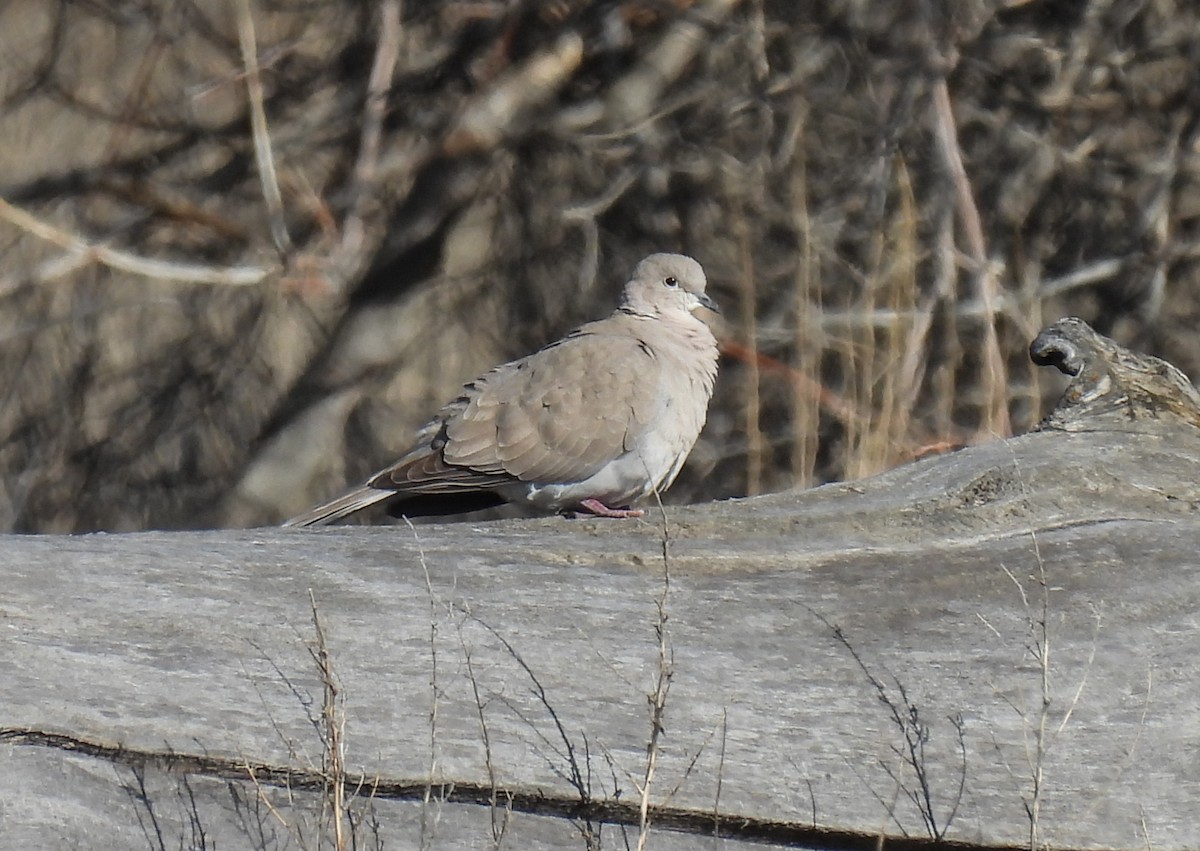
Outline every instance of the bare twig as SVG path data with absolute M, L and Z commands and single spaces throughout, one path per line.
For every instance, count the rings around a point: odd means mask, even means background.
M 380 28 L 374 59 L 369 77 L 358 154 L 353 173 L 350 196 L 351 204 L 342 228 L 341 240 L 330 263 L 337 287 L 344 288 L 347 281 L 364 266 L 365 221 L 371 204 L 375 199 L 380 146 L 388 95 L 400 50 L 401 34 L 400 0 L 384 0 L 380 5 Z
M 1031 720 L 1025 710 L 1005 698 L 1026 727 L 1026 761 L 1030 771 L 1031 791 L 1022 799 L 1029 824 L 1029 849 L 1035 851 L 1042 846 L 1040 813 L 1046 786 L 1045 767 L 1048 754 L 1056 739 L 1066 728 L 1081 698 L 1096 655 L 1101 618 L 1100 610 L 1093 609 L 1095 625 L 1088 659 L 1074 693 L 1057 724 L 1051 729 L 1052 684 L 1051 669 L 1051 652 L 1052 638 L 1049 627 L 1049 595 L 1051 590 L 1046 577 L 1045 565 L 1035 533 L 1031 529 L 1030 533 L 1038 566 L 1038 573 L 1034 578 L 1041 587 L 1038 612 L 1034 615 L 1026 589 L 1005 565 L 1000 567 L 1017 588 L 1026 611 L 1031 640 L 1028 649 L 1039 669 L 1039 709 L 1035 720 Z M 1033 731 L 1032 749 L 1028 740 L 1028 729 Z
M 713 815 L 714 825 L 713 834 L 715 838 L 720 836 L 720 799 L 723 783 L 727 741 L 727 709 L 723 708 L 720 725 L 721 733 L 720 753 L 713 807 Z
M 587 805 L 591 800 L 591 790 L 580 767 L 576 746 L 567 733 L 565 726 L 558 713 L 550 701 L 544 686 L 530 665 L 511 643 L 495 628 L 468 610 L 459 609 L 468 617 L 480 625 L 497 639 L 503 646 L 508 654 L 524 671 L 532 683 L 534 695 L 549 715 L 556 729 L 559 739 L 565 750 L 557 753 L 567 760 L 568 774 L 563 774 L 559 768 L 554 769 L 574 787 L 579 796 L 581 803 Z M 542 740 L 549 745 L 549 741 L 535 726 L 531 724 Z
M 708 732 L 704 739 L 693 753 L 687 765 L 675 784 L 663 798 L 661 804 L 665 806 L 671 803 L 690 777 L 700 757 L 704 752 L 719 729 L 724 739 L 725 733 L 725 711 L 723 710 L 721 719 Z M 714 818 L 718 820 L 714 823 L 719 824 L 719 817 L 714 807 Z M 719 801 L 719 788 L 717 797 Z
M 345 718 L 340 706 L 340 688 L 312 589 L 308 589 L 315 640 L 308 650 L 317 666 L 323 686 L 322 713 L 322 734 L 323 744 L 322 773 L 326 782 L 326 794 L 323 798 L 323 804 L 327 801 L 332 809 L 335 849 L 341 851 L 348 847 L 349 838 L 346 834 L 347 808 L 345 795 L 346 791 L 345 746 L 344 740 Z
M 932 92 L 937 139 L 944 163 L 951 176 L 957 197 L 958 213 L 967 241 L 966 253 L 980 272 L 986 261 L 987 255 L 986 242 L 981 218 L 975 201 L 958 142 L 956 125 L 947 84 L 943 76 L 933 83 Z
M 891 747 L 901 769 L 894 768 L 881 760 L 880 765 L 919 813 L 930 837 L 935 840 L 942 840 L 954 821 L 964 792 L 967 767 L 963 721 L 959 715 L 948 719 L 955 728 L 962 757 L 958 789 L 944 819 L 937 813 L 933 793 L 933 782 L 925 754 L 925 746 L 930 740 L 930 728 L 920 715 L 918 706 L 911 700 L 905 687 L 894 674 L 891 678 L 899 700 L 892 697 L 891 690 L 872 671 L 841 628 L 810 607 L 810 612 L 829 628 L 837 641 L 849 654 L 874 690 L 881 704 L 887 709 L 893 723 L 902 736 L 902 747 Z M 916 783 L 915 788 L 908 785 L 901 774 L 904 767 L 912 771 Z M 890 807 L 888 811 L 900 830 L 905 829 Z M 872 794 L 883 804 L 883 799 L 871 788 Z
M 1043 281 L 1038 288 L 1039 297 L 1045 299 L 1057 296 L 1076 288 L 1109 280 L 1119 274 L 1126 265 L 1126 260 L 1122 258 L 1108 258 L 1103 260 L 1095 261 L 1056 278 Z
M 942 157 L 952 178 L 957 198 L 958 214 L 966 235 L 967 253 L 973 264 L 977 295 L 984 307 L 984 335 L 982 357 L 984 412 L 981 429 L 988 434 L 1006 436 L 1011 432 L 1007 409 L 1007 377 L 996 328 L 998 291 L 997 274 L 988 259 L 982 222 L 963 161 L 947 83 L 944 76 L 933 82 L 932 91 L 935 120 L 935 134 Z
M 429 718 L 430 752 L 428 775 L 423 794 L 420 821 L 421 849 L 431 847 L 441 815 L 441 808 L 430 822 L 429 811 L 434 799 L 433 789 L 439 774 L 437 735 L 438 729 L 439 692 L 437 647 L 438 621 L 437 596 L 434 590 L 424 549 L 416 528 L 407 516 L 403 520 L 411 532 L 418 551 L 418 557 L 425 579 L 430 608 L 429 623 L 430 627 L 429 640 L 431 663 L 430 685 L 431 693 L 431 702 Z
M 564 221 L 578 224 L 583 229 L 585 242 L 580 277 L 580 288 L 582 292 L 589 292 L 594 288 L 599 262 L 600 240 L 600 230 L 597 219 L 611 208 L 636 182 L 638 175 L 637 169 L 627 168 L 616 177 L 601 195 L 588 201 L 576 204 L 562 210 L 562 217 Z
M 251 639 L 248 644 L 261 654 L 303 709 L 310 724 L 319 731 L 319 720 L 312 712 L 312 698 L 300 690 L 267 652 Z M 290 758 L 301 759 L 311 765 L 312 761 L 303 749 L 303 743 L 298 744 L 286 735 L 275 718 L 257 681 L 251 678 L 243 664 L 243 671 L 251 681 L 265 713 L 279 741 L 285 745 Z
M 93 243 L 41 220 L 0 197 L 0 217 L 21 229 L 68 252 L 77 262 L 69 268 L 58 268 L 53 273 L 34 277 L 35 282 L 46 280 L 87 263 L 96 262 L 114 269 L 159 280 L 178 282 L 238 286 L 247 286 L 260 283 L 276 269 L 247 266 L 222 268 L 149 259 L 100 244 Z M 18 282 L 14 279 L 0 281 L 0 295 L 15 289 Z
M 493 850 L 500 848 L 511 819 L 511 795 L 507 796 L 502 816 L 499 804 L 501 794 L 497 779 L 493 758 L 490 735 L 485 712 L 485 703 L 480 692 L 478 679 L 475 674 L 471 650 L 466 641 L 459 622 L 457 632 L 464 659 L 467 674 L 472 690 L 484 748 L 485 768 L 488 778 L 488 783 L 492 791 L 489 805 Z
M 647 757 L 641 782 L 634 782 L 640 797 L 640 815 L 637 851 L 644 851 L 650 835 L 650 802 L 651 788 L 656 774 L 660 752 L 660 740 L 664 730 L 665 710 L 673 672 L 674 657 L 667 629 L 668 616 L 667 603 L 670 590 L 670 548 L 671 536 L 669 522 L 659 491 L 655 486 L 653 493 L 662 521 L 661 545 L 662 549 L 663 579 L 662 591 L 655 602 L 657 615 L 655 630 L 657 641 L 657 664 L 654 690 L 647 697 L 650 713 L 650 734 L 647 746 Z
M 795 278 L 793 314 L 788 336 L 795 353 L 795 365 L 790 369 L 797 377 L 791 381 L 788 394 L 793 432 L 790 462 L 793 487 L 807 487 L 814 483 L 818 447 L 819 407 L 813 403 L 819 393 L 827 392 L 818 379 L 821 342 L 813 339 L 813 314 L 822 311 L 821 271 L 808 200 L 807 160 L 802 142 L 807 120 L 807 109 L 797 104 L 797 113 L 789 123 L 786 143 L 793 152 L 791 171 L 792 216 L 802 244 Z
M 133 766 L 130 770 L 136 783 L 136 788 L 128 784 L 123 784 L 124 791 L 136 805 L 135 810 L 139 825 L 148 844 L 160 851 L 167 851 L 162 828 L 158 816 L 155 811 L 153 799 L 145 785 L 145 766 Z M 147 821 L 143 821 L 141 813 L 144 809 Z
M 280 258 L 285 259 L 291 254 L 293 246 L 286 227 L 282 201 L 265 113 L 263 89 L 260 75 L 257 52 L 257 42 L 252 12 L 248 0 L 235 0 L 237 8 L 237 25 L 239 42 L 245 73 L 255 155 L 263 198 L 266 204 L 272 238 Z
M 257 766 L 253 765 L 247 761 L 243 761 L 243 767 L 256 792 L 259 802 L 265 806 L 272 817 L 285 829 L 293 832 L 293 826 L 278 809 L 271 800 L 267 791 L 259 780 Z

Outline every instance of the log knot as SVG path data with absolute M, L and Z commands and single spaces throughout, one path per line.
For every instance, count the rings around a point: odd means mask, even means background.
M 1154 420 L 1200 428 L 1200 393 L 1177 367 L 1159 358 L 1133 352 L 1097 332 L 1081 319 L 1069 316 L 1048 326 L 1030 344 L 1030 357 L 1036 364 L 1054 367 L 1073 378 L 1057 405 L 1035 430 L 1093 431 L 1108 428 L 1126 430 L 1130 422 Z

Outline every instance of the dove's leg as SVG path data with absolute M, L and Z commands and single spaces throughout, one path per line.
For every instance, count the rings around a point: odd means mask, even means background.
M 608 507 L 598 499 L 590 498 L 580 501 L 580 507 L 593 515 L 602 517 L 623 518 L 640 517 L 644 516 L 645 511 L 640 509 L 616 509 Z

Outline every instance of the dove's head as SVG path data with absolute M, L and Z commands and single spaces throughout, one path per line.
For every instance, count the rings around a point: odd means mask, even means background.
M 691 313 L 701 307 L 720 313 L 718 306 L 705 292 L 707 280 L 704 271 L 697 261 L 685 255 L 660 253 L 648 256 L 637 265 L 623 292 L 622 306 L 637 313 L 663 317 Z

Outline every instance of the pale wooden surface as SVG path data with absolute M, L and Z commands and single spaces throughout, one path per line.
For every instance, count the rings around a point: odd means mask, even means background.
M 1184 848 L 1198 844 L 1200 720 L 1200 429 L 1168 417 L 1129 428 L 1039 432 L 919 462 L 869 480 L 756 499 L 670 510 L 670 589 L 665 605 L 674 665 L 651 799 L 683 809 L 784 823 L 785 832 L 757 836 L 794 840 L 813 824 L 858 833 L 863 848 L 878 834 L 927 836 L 921 814 L 905 794 L 920 786 L 901 756 L 903 735 L 869 678 L 873 676 L 904 716 L 912 706 L 929 733 L 924 753 L 934 819 L 943 828 L 962 780 L 965 789 L 947 837 L 976 844 L 1027 844 L 1039 728 L 1044 729 L 1038 839 L 1055 847 Z M 663 589 L 662 523 L 652 515 L 647 522 L 560 519 L 407 527 L 0 538 L 4 582 L 0 668 L 0 847 L 285 847 L 313 847 L 319 796 L 304 793 L 288 808 L 281 793 L 180 763 L 149 767 L 145 791 L 129 792 L 142 751 L 307 767 L 320 761 L 321 743 L 306 714 L 320 710 L 321 686 L 311 657 L 310 589 L 318 604 L 344 698 L 348 768 L 419 785 L 431 779 L 489 788 L 488 752 L 496 785 L 567 805 L 581 796 L 569 782 L 568 739 L 592 799 L 637 799 L 632 779 L 643 777 L 658 650 L 656 601 Z M 386 847 L 491 848 L 489 808 L 380 799 L 373 806 Z M 585 847 L 579 829 L 567 819 L 516 812 L 502 848 Z M 122 755 L 26 746 L 40 730 L 132 750 Z M 662 832 L 650 836 L 651 848 L 746 848 L 748 843 Z M 1043 599 L 1049 652 L 1043 717 L 1043 668 L 1030 652 L 1040 643 Z M 604 827 L 600 847 L 625 848 L 619 827 Z M 851 835 L 823 839 L 828 847 L 856 847 Z M 961 720 L 964 759 L 952 718 Z
M 1051 727 L 1056 729 L 1081 682 L 1080 698 L 1044 760 L 1043 836 L 1055 845 L 1141 847 L 1185 847 L 1198 836 L 1191 805 L 1200 795 L 1197 634 L 1200 623 L 1200 441 L 1184 444 L 1147 436 L 1041 433 L 929 460 L 856 485 L 674 511 L 668 632 L 675 656 L 656 800 L 676 785 L 698 750 L 696 766 L 671 803 L 711 811 L 721 776 L 721 812 L 809 823 L 859 830 L 923 833 L 920 814 L 902 799 L 887 819 L 899 734 L 861 669 L 822 618 L 836 625 L 898 703 L 898 682 L 931 730 L 927 753 L 936 815 L 943 819 L 957 788 L 959 759 L 950 716 L 962 715 L 967 754 L 966 791 L 950 837 L 1019 844 L 1029 829 L 1022 802 L 1032 788 L 1024 749 L 1038 720 L 1041 674 L 1027 650 L 1040 609 L 1039 556 L 1049 583 Z M 480 687 L 498 782 L 571 795 L 559 736 L 525 672 L 483 623 L 508 641 L 537 677 L 579 754 L 588 740 L 596 796 L 614 791 L 608 760 L 639 777 L 649 728 L 645 694 L 654 687 L 656 598 L 661 589 L 660 531 L 654 523 L 550 520 L 420 528 L 432 599 L 412 532 L 402 527 L 4 539 L 4 722 L 146 748 L 304 765 L 288 743 L 317 760 L 320 743 L 281 674 L 319 701 L 321 689 L 304 643 L 312 638 L 307 592 L 316 594 L 345 696 L 350 767 L 416 781 L 430 772 L 430 623 L 437 623 L 437 778 L 487 784 L 478 713 L 465 666 L 465 648 Z M 65 816 L 64 837 L 84 827 L 138 843 L 137 821 L 98 791 L 82 800 L 66 777 L 84 769 L 6 747 L 2 817 L 28 827 L 37 813 Z M 617 773 L 624 798 L 634 794 L 627 776 Z M 121 772 L 98 771 L 110 785 Z

